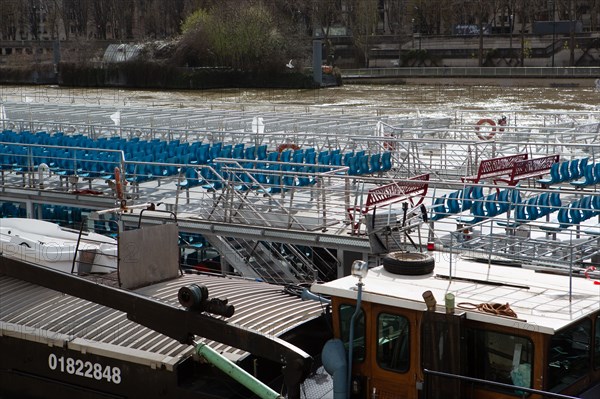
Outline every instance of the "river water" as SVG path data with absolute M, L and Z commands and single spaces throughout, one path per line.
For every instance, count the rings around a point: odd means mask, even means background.
M 515 110 L 556 110 L 593 112 L 600 110 L 600 93 L 592 87 L 526 87 L 423 85 L 345 85 L 340 87 L 312 90 L 251 89 L 232 89 L 193 91 L 176 91 L 76 88 L 65 88 L 54 86 L 0 86 L 0 102 L 36 102 L 111 105 L 117 107 L 138 106 L 207 107 L 240 109 L 263 108 L 276 110 L 281 109 L 321 112 L 372 114 L 416 109 L 430 113 L 448 114 L 456 110 L 490 110 L 490 115 Z

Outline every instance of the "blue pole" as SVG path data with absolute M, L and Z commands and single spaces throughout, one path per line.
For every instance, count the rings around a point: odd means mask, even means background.
M 362 289 L 363 284 L 361 280 L 357 285 L 358 289 L 357 298 L 356 308 L 354 313 L 351 318 L 349 336 L 349 344 L 347 382 L 347 394 L 349 399 L 351 393 L 351 386 L 352 364 L 353 353 L 354 341 L 354 330 L 355 320 L 359 313 L 361 309 Z

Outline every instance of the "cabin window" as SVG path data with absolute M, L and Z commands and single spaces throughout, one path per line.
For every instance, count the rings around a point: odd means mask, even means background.
M 595 342 L 594 349 L 595 347 L 594 356 L 594 368 L 600 368 L 600 317 L 599 315 L 596 319 L 595 326 Z
M 551 339 L 548 356 L 548 389 L 556 392 L 560 391 L 588 373 L 591 356 L 591 320 L 587 319 L 557 332 Z
M 468 343 L 467 348 L 469 361 L 467 363 L 468 375 L 476 378 L 518 386 L 532 388 L 533 343 L 526 338 L 503 333 L 473 329 L 468 331 Z M 513 389 L 489 388 L 505 392 L 519 395 L 523 392 Z
M 378 317 L 377 326 L 377 362 L 381 368 L 402 372 L 408 371 L 410 350 L 409 341 L 409 322 L 407 318 L 397 315 L 385 313 L 380 313 Z
M 354 340 L 353 353 L 353 362 L 360 362 L 364 361 L 365 355 L 365 322 L 363 309 L 361 309 L 355 319 L 355 324 L 353 340 Z M 349 346 L 351 320 L 356 308 L 355 306 L 349 305 L 340 305 L 340 326 L 341 338 L 347 350 Z

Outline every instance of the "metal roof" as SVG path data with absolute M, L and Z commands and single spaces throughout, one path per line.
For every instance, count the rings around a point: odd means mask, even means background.
M 25 339 L 45 340 L 59 339 L 67 344 L 79 346 L 82 351 L 100 347 L 111 348 L 113 352 L 130 354 L 130 360 L 145 363 L 149 361 L 172 362 L 188 355 L 193 348 L 127 319 L 126 313 L 6 276 L 0 276 L 0 334 L 9 335 L 19 331 L 18 336 Z M 142 288 L 135 292 L 180 307 L 177 297 L 178 290 L 183 286 L 191 284 L 204 284 L 209 290 L 210 298 L 228 298 L 229 303 L 235 306 L 235 313 L 227 322 L 276 337 L 301 324 L 320 315 L 323 310 L 317 302 L 305 301 L 284 292 L 283 287 L 260 282 L 214 276 L 189 274 L 177 279 Z M 202 341 L 233 360 L 246 356 L 246 352 L 205 339 Z

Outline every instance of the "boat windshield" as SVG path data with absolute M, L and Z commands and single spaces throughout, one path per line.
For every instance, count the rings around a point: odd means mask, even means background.
M 556 333 L 552 338 L 549 347 L 547 372 L 549 385 L 547 388 L 551 391 L 555 392 L 559 392 L 580 378 L 588 374 L 591 355 L 591 339 L 592 323 L 590 319 L 585 319 Z
M 497 332 L 474 329 L 468 329 L 468 348 L 470 348 L 468 365 L 469 371 L 468 376 L 513 385 L 531 388 L 532 384 L 533 343 L 528 338 Z
M 377 361 L 380 367 L 390 370 L 400 372 L 404 372 L 408 371 L 410 358 L 409 331 L 409 320 L 403 316 L 386 313 L 380 313 L 378 317 L 377 332 L 378 336 L 377 353 Z

